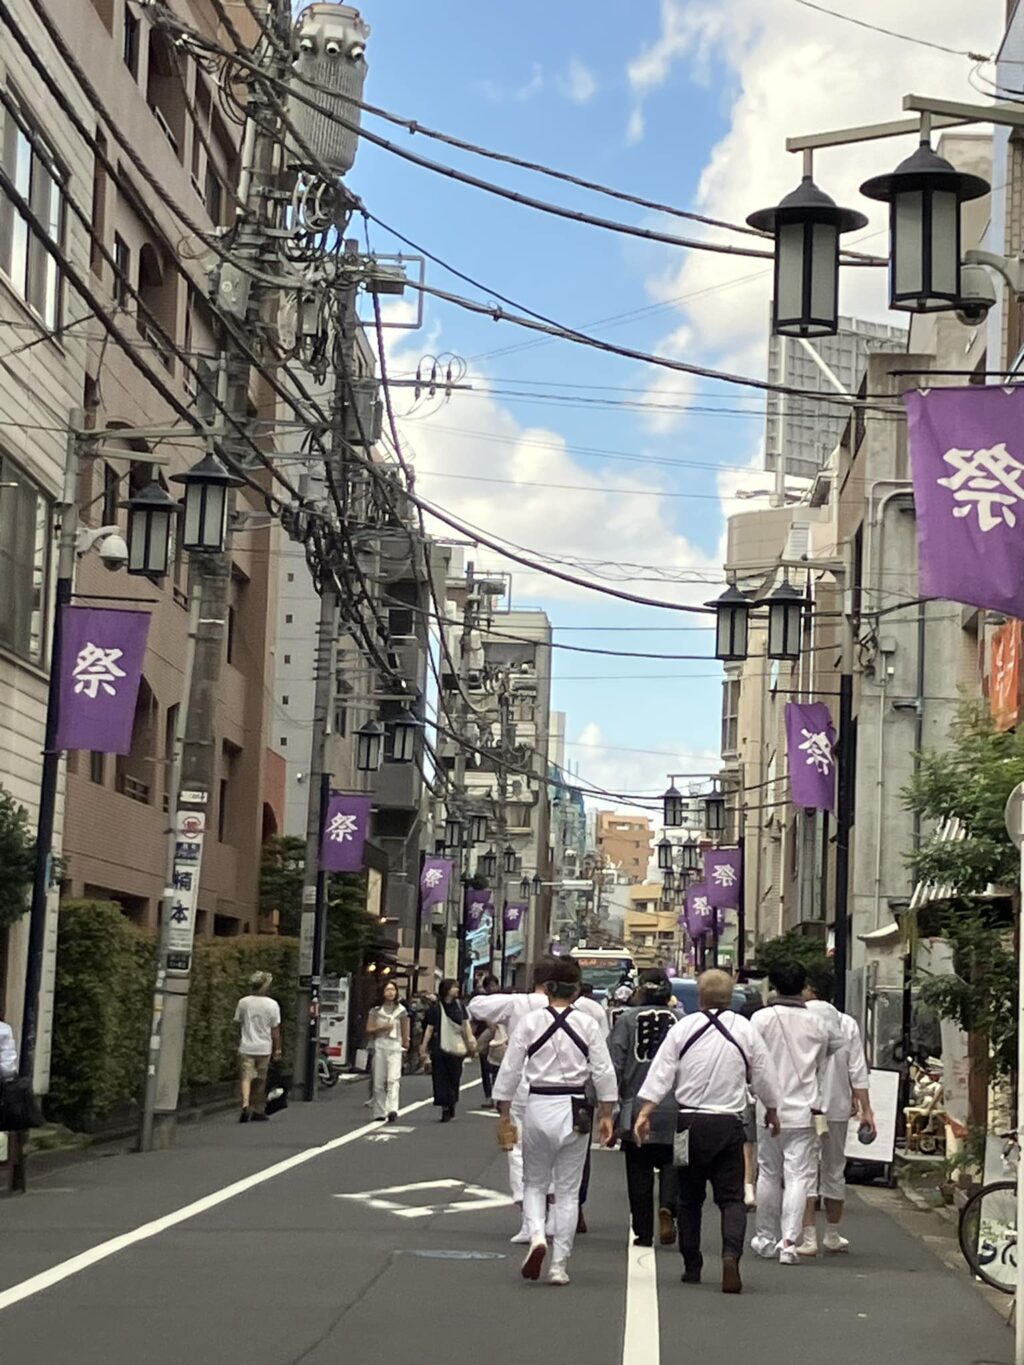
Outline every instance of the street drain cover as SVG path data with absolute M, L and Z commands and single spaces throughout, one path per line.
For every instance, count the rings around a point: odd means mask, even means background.
M 466 1250 L 419 1250 L 406 1253 L 420 1258 L 431 1259 L 472 1260 L 485 1260 L 506 1259 L 505 1255 L 500 1253 Z

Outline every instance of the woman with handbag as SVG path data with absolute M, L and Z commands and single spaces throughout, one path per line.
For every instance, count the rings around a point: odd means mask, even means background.
M 466 1010 L 461 1000 L 459 983 L 453 979 L 445 979 L 441 984 L 437 1002 L 431 1006 L 426 1015 L 424 1033 L 420 1048 L 421 1059 L 432 1074 L 433 1104 L 441 1109 L 441 1122 L 449 1122 L 454 1118 L 465 1059 L 474 1052 L 475 1048 Z
M 366 1031 L 374 1043 L 372 1080 L 373 1118 L 394 1124 L 398 1117 L 400 1086 L 403 1059 L 409 1044 L 409 1018 L 405 1006 L 400 1002 L 397 982 L 387 980 L 383 987 L 378 1005 L 369 1014 Z

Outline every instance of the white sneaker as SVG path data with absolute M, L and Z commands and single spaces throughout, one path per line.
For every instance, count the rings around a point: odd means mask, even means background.
M 516 1245 L 524 1244 L 529 1244 L 532 1239 L 528 1230 L 524 1224 L 516 1234 L 509 1239 L 511 1244 Z
M 816 1228 L 805 1228 L 800 1242 L 796 1244 L 796 1252 L 800 1257 L 815 1258 L 818 1254 L 818 1242 Z
M 848 1251 L 849 1245 L 849 1241 L 845 1238 L 835 1229 L 829 1229 L 825 1234 L 823 1240 L 823 1245 L 826 1252 L 830 1254 L 838 1254 Z
M 796 1245 L 784 1246 L 779 1246 L 778 1257 L 780 1264 L 785 1265 L 798 1265 L 800 1258 Z
M 756 1191 L 753 1183 L 746 1183 L 744 1187 L 744 1201 L 747 1209 L 751 1209 L 756 1208 Z
M 766 1259 L 774 1259 L 777 1253 L 779 1244 L 772 1238 L 761 1236 L 755 1236 L 751 1242 L 751 1248 L 757 1256 Z
M 567 1264 L 563 1261 L 557 1261 L 552 1264 L 546 1280 L 549 1284 L 562 1286 L 570 1284 L 570 1278 L 567 1269 Z

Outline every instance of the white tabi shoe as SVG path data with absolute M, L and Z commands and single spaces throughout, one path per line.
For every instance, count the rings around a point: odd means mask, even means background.
M 553 1262 L 547 1277 L 547 1281 L 549 1284 L 561 1286 L 570 1284 L 570 1278 L 567 1269 L 566 1261 Z
M 823 1240 L 823 1245 L 826 1253 L 833 1254 L 840 1254 L 848 1251 L 849 1247 L 849 1241 L 845 1238 L 835 1229 L 829 1229 L 825 1234 Z
M 764 1259 L 774 1259 L 777 1253 L 779 1244 L 774 1239 L 762 1236 L 755 1236 L 751 1242 L 751 1248 L 756 1255 Z
M 779 1247 L 778 1258 L 780 1264 L 790 1266 L 800 1264 L 800 1257 L 796 1245 L 784 1246 Z
M 516 1234 L 509 1239 L 511 1244 L 516 1245 L 528 1245 L 531 1241 L 531 1237 L 527 1228 L 524 1225 Z
M 818 1241 L 816 1228 L 804 1228 L 801 1240 L 796 1246 L 797 1253 L 800 1257 L 813 1258 L 818 1255 Z

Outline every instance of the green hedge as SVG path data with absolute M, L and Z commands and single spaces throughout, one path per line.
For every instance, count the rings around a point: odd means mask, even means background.
M 156 959 L 155 937 L 133 926 L 114 902 L 77 901 L 62 905 L 59 924 L 49 1116 L 75 1128 L 91 1130 L 106 1118 L 141 1102 L 144 1086 Z M 298 972 L 296 940 L 267 936 L 243 936 L 197 943 L 194 959 L 181 1094 L 231 1080 L 236 1076 L 238 1033 L 232 1019 L 237 1000 L 246 990 L 249 976 L 256 970 L 269 970 L 275 978 L 274 992 L 282 1005 L 286 1057 L 291 1055 L 294 1026 L 290 987 Z

